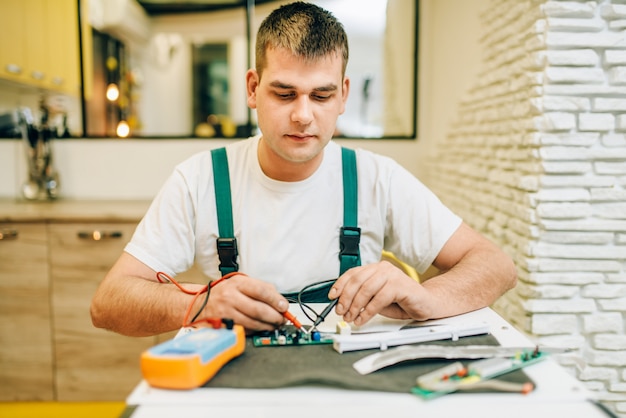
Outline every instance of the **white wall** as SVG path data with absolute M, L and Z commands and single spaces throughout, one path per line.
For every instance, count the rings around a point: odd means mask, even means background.
M 196 152 L 228 144 L 231 141 L 214 139 L 202 140 L 193 139 L 187 140 L 136 140 L 96 139 L 94 140 L 57 140 L 53 142 L 54 165 L 60 174 L 61 198 L 80 199 L 151 199 L 177 163 Z M 26 177 L 27 171 L 26 160 L 21 141 L 13 140 L 0 140 L 0 198 L 20 198 L 20 188 Z M 341 143 L 351 147 L 363 147 L 395 158 L 406 167 L 415 167 L 415 154 L 416 142 L 407 140 L 374 141 L 370 140 L 348 140 Z
M 482 62 L 482 51 L 478 45 L 481 34 L 480 12 L 486 10 L 489 0 L 431 0 L 421 2 L 421 30 L 419 68 L 421 76 L 418 90 L 420 101 L 419 128 L 419 139 L 428 155 L 433 155 L 433 145 L 440 143 L 449 132 L 457 114 L 458 103 L 475 81 Z M 437 172 L 429 173 L 424 166 L 419 172 L 425 182 L 429 183 L 429 175 L 437 176 Z M 423 164 L 431 159 L 419 158 Z
M 626 418 L 626 91 L 626 45 L 624 41 L 626 10 L 622 0 L 581 1 L 490 0 L 481 18 L 484 35 L 481 39 L 484 55 L 480 73 L 459 105 L 454 119 L 445 124 L 450 134 L 437 140 L 438 153 L 431 163 L 434 174 L 431 186 L 447 205 L 512 256 L 518 269 L 518 285 L 492 306 L 520 330 L 530 334 L 538 345 L 571 348 L 574 353 L 554 357 L 594 393 L 594 398 Z M 450 70 L 449 66 L 437 65 L 437 69 Z

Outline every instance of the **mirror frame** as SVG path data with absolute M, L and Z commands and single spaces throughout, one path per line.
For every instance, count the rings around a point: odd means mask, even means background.
M 417 140 L 418 116 L 418 101 L 419 81 L 418 77 L 419 35 L 419 19 L 420 1 L 416 0 L 415 5 L 413 26 L 414 32 L 414 41 L 412 55 L 413 61 L 412 75 L 414 82 L 412 99 L 412 115 L 411 132 L 404 135 L 384 135 L 372 137 L 358 136 L 335 135 L 332 139 L 386 140 L 390 139 L 411 140 Z M 195 6 L 197 11 L 203 12 L 237 8 L 245 8 L 246 23 L 247 65 L 251 69 L 252 63 L 252 30 L 255 8 L 256 4 L 265 4 L 278 3 L 282 0 L 239 0 L 218 5 Z M 102 138 L 107 139 L 119 137 L 115 136 L 88 136 L 87 131 L 87 104 L 84 84 L 86 79 L 83 52 L 83 40 L 79 30 L 80 64 L 80 73 L 81 89 L 80 93 L 81 111 L 81 122 L 84 139 Z M 124 139 L 196 139 L 201 140 L 210 138 L 191 135 L 182 136 L 168 135 L 131 135 Z M 252 123 L 252 110 L 247 106 L 247 131 L 251 136 L 255 127 Z M 167 14 L 180 14 L 189 12 L 184 10 L 163 8 L 160 12 L 150 15 Z M 219 139 L 235 140 L 248 138 L 244 136 L 238 136 L 230 138 L 219 137 Z M 81 18 L 82 14 L 79 5 L 79 25 L 82 25 Z

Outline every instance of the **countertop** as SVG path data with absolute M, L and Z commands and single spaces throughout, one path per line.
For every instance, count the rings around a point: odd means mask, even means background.
M 11 199 L 0 199 L 0 222 L 10 223 L 45 222 L 122 222 L 137 223 L 143 216 L 150 205 L 150 201 L 142 200 L 135 201 L 131 200 L 121 200 L 117 201 L 105 200 L 80 200 L 62 199 L 51 201 L 30 201 Z

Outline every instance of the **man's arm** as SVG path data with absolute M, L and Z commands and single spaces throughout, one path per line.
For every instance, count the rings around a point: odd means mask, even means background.
M 442 273 L 420 284 L 386 261 L 370 265 L 351 269 L 339 278 L 329 293 L 330 298 L 340 297 L 336 309 L 337 315 L 343 315 L 346 321 L 353 321 L 357 325 L 361 325 L 379 313 L 389 317 L 422 320 L 452 316 L 488 306 L 508 290 L 515 286 L 517 278 L 515 266 L 510 258 L 491 242 L 463 222 L 442 249 L 433 263 Z
M 128 336 L 148 336 L 178 329 L 182 326 L 185 313 L 193 299 L 193 295 L 185 294 L 172 284 L 159 283 L 156 279 L 156 272 L 129 254 L 123 253 L 101 283 L 91 302 L 91 315 L 94 326 L 114 331 Z M 199 318 L 229 318 L 248 329 L 261 330 L 270 330 L 283 323 L 285 318 L 280 314 L 288 309 L 288 303 L 272 285 L 244 275 L 237 275 L 214 286 L 211 290 L 208 303 Z M 186 289 L 197 292 L 203 285 L 193 284 L 182 284 Z M 195 314 L 201 305 L 204 294 L 197 299 L 192 310 Z

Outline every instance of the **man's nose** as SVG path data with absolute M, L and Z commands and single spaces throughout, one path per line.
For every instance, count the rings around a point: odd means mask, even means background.
M 300 96 L 294 103 L 294 107 L 291 115 L 292 121 L 297 122 L 301 124 L 307 124 L 311 123 L 313 119 L 312 104 L 309 97 L 305 96 Z

